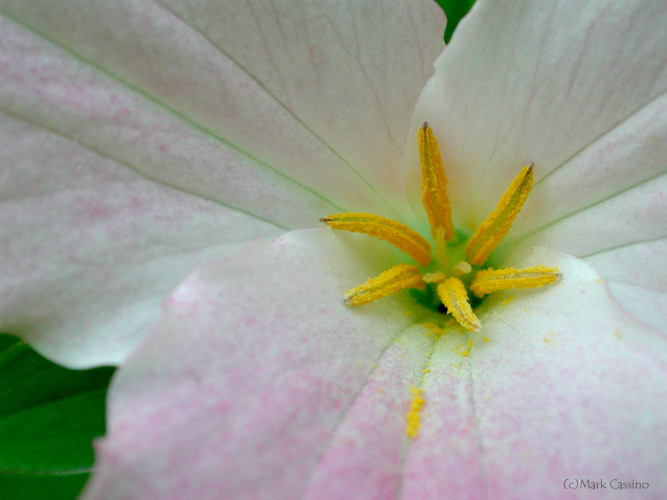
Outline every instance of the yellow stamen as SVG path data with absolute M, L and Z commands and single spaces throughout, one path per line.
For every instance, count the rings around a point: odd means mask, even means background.
M 509 268 L 496 270 L 490 269 L 479 271 L 475 276 L 470 288 L 473 293 L 478 297 L 482 297 L 493 292 L 515 288 L 533 288 L 540 287 L 555 282 L 559 276 L 558 268 L 540 266 L 521 269 Z
M 369 280 L 365 283 L 350 290 L 345 293 L 345 302 L 351 305 L 361 305 L 366 304 L 400 291 L 406 288 L 418 288 L 423 289 L 425 285 L 417 267 L 409 264 L 401 264 L 385 271 L 376 277 Z
M 459 277 L 472 271 L 472 267 L 471 266 L 468 262 L 464 261 L 459 261 L 452 269 L 452 275 L 456 277 Z
M 393 220 L 367 213 L 340 213 L 321 218 L 320 221 L 327 223 L 331 228 L 366 234 L 383 239 L 409 255 L 418 263 L 425 266 L 431 262 L 431 248 L 428 242 L 416 232 L 405 225 Z
M 448 260 L 446 250 L 446 240 L 445 229 L 440 225 L 436 230 L 436 255 L 437 261 L 440 267 L 448 267 Z
M 413 398 L 410 409 L 406 417 L 406 433 L 408 437 L 413 438 L 417 436 L 420 426 L 420 413 L 425 403 L 425 399 L 421 395 L 423 390 L 412 387 L 409 389 L 413 395 Z
M 478 332 L 481 328 L 481 323 L 472 310 L 470 305 L 465 287 L 461 281 L 455 277 L 451 277 L 437 285 L 437 293 L 444 304 L 460 325 L 469 330 Z
M 531 189 L 533 178 L 532 164 L 523 168 L 522 172 L 515 178 L 498 203 L 496 208 L 479 227 L 466 246 L 466 252 L 472 265 L 482 265 L 490 253 L 501 241 L 507 233 L 523 205 Z
M 418 138 L 422 179 L 422 202 L 429 219 L 432 236 L 436 238 L 438 227 L 444 228 L 446 241 L 454 237 L 454 228 L 452 220 L 451 208 L 446 189 L 447 180 L 444 171 L 443 163 L 441 158 L 436 140 L 428 124 L 424 123 L 418 132 Z
M 445 280 L 448 277 L 442 272 L 436 272 L 434 273 L 427 273 L 422 276 L 423 280 L 427 283 L 439 283 Z

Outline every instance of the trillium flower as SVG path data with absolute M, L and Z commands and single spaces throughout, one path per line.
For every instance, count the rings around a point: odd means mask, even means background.
M 663 496 L 665 392 L 664 325 L 664 239 L 665 33 L 659 27 L 663 6 L 618 2 L 611 5 L 481 1 L 462 24 L 423 91 L 409 126 L 412 85 L 425 78 L 435 34 L 421 28 L 436 25 L 427 7 L 390 5 L 352 14 L 343 6 L 324 12 L 313 2 L 301 10 L 276 12 L 270 3 L 246 7 L 138 3 L 111 10 L 100 4 L 106 37 L 100 37 L 93 10 L 65 9 L 60 22 L 17 3 L 7 8 L 8 39 L 16 54 L 41 54 L 33 65 L 3 60 L 13 86 L 2 85 L 9 123 L 36 145 L 24 165 L 34 165 L 67 140 L 102 165 L 81 175 L 82 186 L 105 186 L 88 193 L 66 192 L 40 208 L 42 230 L 68 214 L 68 231 L 57 231 L 61 260 L 41 260 L 37 241 L 18 263 L 48 266 L 51 299 L 63 297 L 60 308 L 34 293 L 40 278 L 15 280 L 25 292 L 8 308 L 15 331 L 40 332 L 76 328 L 82 341 L 94 325 L 110 340 L 119 314 L 138 319 L 127 331 L 141 331 L 150 321 L 159 293 L 172 287 L 178 271 L 222 253 L 225 259 L 205 265 L 181 283 L 165 303 L 158 325 L 121 367 L 110 392 L 108 436 L 98 444 L 98 470 L 85 495 L 91 498 L 417 498 L 567 496 L 575 478 L 626 484 L 632 497 L 640 487 Z M 484 331 L 472 334 L 402 292 L 356 309 L 342 303 L 343 291 L 407 259 L 384 242 L 322 228 L 285 232 L 279 239 L 242 244 L 249 237 L 274 235 L 333 213 L 359 211 L 396 219 L 428 238 L 428 219 L 421 205 L 417 132 L 425 120 L 436 130 L 447 175 L 455 228 L 468 237 L 492 209 L 522 165 L 535 163 L 534 188 L 506 238 L 490 258 L 500 267 L 557 267 L 562 279 L 544 288 L 493 294 L 474 309 Z M 31 170 L 23 190 L 41 202 L 52 197 L 42 171 Z M 150 253 L 171 228 L 172 255 L 195 254 L 191 261 L 177 258 L 173 280 L 164 278 L 170 252 Z M 62 347 L 52 351 L 83 365 L 104 359 L 92 343 L 76 357 Z M 128 234 L 138 238 L 105 261 L 89 248 L 115 248 Z M 127 333 L 112 357 L 120 360 L 139 341 Z M 59 157 L 66 178 L 74 175 L 77 155 Z M 71 235 L 79 213 L 91 216 L 80 226 L 89 244 Z M 188 169 L 165 168 L 158 159 L 181 158 Z M 252 81 L 232 78 L 234 67 L 257 77 Z M 312 37 L 293 36 L 295 25 L 314 30 Z M 152 263 L 151 280 L 142 279 L 142 259 Z M 131 18 L 141 34 L 122 38 Z M 151 292 L 127 298 L 131 283 Z M 86 113 L 102 101 L 113 113 Z M 87 311 L 88 323 L 79 325 L 72 311 Z M 402 173 L 413 212 L 402 202 Z M 157 178 L 139 197 L 126 193 Z M 225 50 L 242 42 L 228 66 Z M 83 68 L 93 83 L 80 89 Z M 54 262 L 75 262 L 60 274 Z M 81 283 L 75 297 L 64 284 Z M 101 194 L 118 202 L 98 205 Z M 42 308 L 32 312 L 28 297 Z M 44 36 L 53 42 L 45 55 Z
M 526 200 L 533 182 L 532 165 L 526 166 L 512 182 L 494 209 L 469 239 L 464 250 L 466 260 L 460 260 L 452 266 L 449 258 L 452 253 L 462 255 L 456 248 L 448 248 L 447 243 L 455 239 L 455 231 L 446 186 L 447 182 L 436 140 L 426 121 L 419 131 L 420 158 L 422 177 L 422 200 L 436 245 L 435 262 L 431 254 L 431 245 L 417 233 L 399 222 L 365 213 L 342 213 L 320 219 L 335 229 L 362 233 L 382 239 L 408 254 L 422 266 L 432 265 L 436 271 L 424 273 L 415 265 L 399 264 L 345 293 L 345 302 L 354 305 L 366 304 L 408 288 L 425 289 L 428 285 L 437 284 L 434 295 L 438 296 L 437 311 L 450 313 L 459 325 L 468 330 L 479 332 L 481 325 L 471 306 L 471 294 L 478 299 L 488 294 L 502 290 L 540 287 L 555 282 L 559 276 L 557 268 L 541 266 L 526 268 L 486 269 L 473 273 L 473 267 L 483 265 L 491 253 L 504 238 Z

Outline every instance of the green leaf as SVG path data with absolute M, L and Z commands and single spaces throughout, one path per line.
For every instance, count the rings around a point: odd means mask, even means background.
M 107 367 L 85 370 L 70 370 L 50 362 L 15 337 L 0 334 L 0 498 L 31 498 L 18 496 L 17 491 L 44 491 L 32 498 L 72 498 L 71 491 L 79 491 L 85 481 L 94 461 L 92 439 L 105 433 L 104 419 L 106 391 L 114 369 Z
M 0 498 L 11 500 L 69 500 L 77 498 L 90 475 L 89 473 L 60 476 L 19 476 L 0 474 Z
M 447 23 L 444 35 L 445 43 L 449 44 L 456 27 L 461 19 L 467 14 L 475 2 L 475 0 L 435 0 L 445 12 L 447 19 Z

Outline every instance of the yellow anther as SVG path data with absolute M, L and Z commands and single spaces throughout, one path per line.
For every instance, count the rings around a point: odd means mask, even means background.
M 446 241 L 454 237 L 454 228 L 452 220 L 451 208 L 446 189 L 447 180 L 444 171 L 443 163 L 441 158 L 436 140 L 428 124 L 424 123 L 418 132 L 418 138 L 422 179 L 422 202 L 429 219 L 432 235 L 435 239 L 438 227 L 444 228 Z
M 409 411 L 406 417 L 406 433 L 408 437 L 413 438 L 417 436 L 420 426 L 420 413 L 425 403 L 425 399 L 421 395 L 423 391 L 411 386 L 410 390 L 413 395 L 413 397 Z
M 539 266 L 535 267 L 521 269 L 509 268 L 496 270 L 490 269 L 479 271 L 475 276 L 470 288 L 473 293 L 478 297 L 498 291 L 514 288 L 533 288 L 540 287 L 555 282 L 559 276 L 558 268 Z
M 455 277 L 451 277 L 437 285 L 437 292 L 443 303 L 461 326 L 468 330 L 477 331 L 481 330 L 481 323 L 472 310 L 470 305 L 465 287 L 461 281 Z
M 502 240 L 509 230 L 512 224 L 522 207 L 531 189 L 533 178 L 532 164 L 523 168 L 522 172 L 515 178 L 498 203 L 496 208 L 479 227 L 466 246 L 466 252 L 472 265 L 482 265 L 488 256 Z
M 430 244 L 422 236 L 405 225 L 393 220 L 367 213 L 341 213 L 328 216 L 320 219 L 331 227 L 337 229 L 367 234 L 385 240 L 410 256 L 421 265 L 427 265 L 432 261 Z
M 408 264 L 400 264 L 382 273 L 376 277 L 369 280 L 365 283 L 350 290 L 345 293 L 345 302 L 351 305 L 363 305 L 397 292 L 407 288 L 418 288 L 423 289 L 425 285 L 418 268 L 416 266 Z
M 472 271 L 472 267 L 468 262 L 464 261 L 459 261 L 452 269 L 452 275 L 456 277 L 459 277 Z
M 437 142 L 429 125 L 425 122 L 418 132 L 420 161 L 422 174 L 422 202 L 428 217 L 432 236 L 435 241 L 435 260 L 432 271 L 421 276 L 418 266 L 406 264 L 396 266 L 345 293 L 345 302 L 350 305 L 364 305 L 407 288 L 425 289 L 427 284 L 433 284 L 441 301 L 451 316 L 444 320 L 444 329 L 458 323 L 467 330 L 480 331 L 483 326 L 471 308 L 467 288 L 478 297 L 500 290 L 543 286 L 558 280 L 558 269 L 541 266 L 523 269 L 508 268 L 496 271 L 489 269 L 478 272 L 474 278 L 470 274 L 475 266 L 481 266 L 508 232 L 529 194 L 533 180 L 532 164 L 523 168 L 519 175 L 514 179 L 493 210 L 470 239 L 465 249 L 468 259 L 460 261 L 452 267 L 448 262 L 448 251 L 457 252 L 456 248 L 449 249 L 447 242 L 455 236 L 450 204 L 446 189 L 447 181 Z M 431 246 L 421 235 L 397 221 L 366 213 L 339 213 L 319 219 L 335 229 L 362 233 L 382 239 L 408 254 L 419 264 L 426 266 L 432 263 Z M 417 391 L 408 420 L 407 435 L 414 437 L 419 426 L 419 411 L 423 402 Z M 445 332 L 442 327 L 426 324 L 435 337 Z M 469 354 L 472 344 L 468 342 L 467 348 L 460 353 L 465 357 Z M 509 298 L 501 304 L 506 305 L 514 298 Z M 433 290 L 429 289 L 428 301 Z

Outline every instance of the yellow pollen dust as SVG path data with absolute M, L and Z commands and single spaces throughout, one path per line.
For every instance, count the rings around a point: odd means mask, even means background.
M 542 266 L 520 269 L 511 268 L 478 270 L 508 232 L 529 194 L 533 180 L 533 165 L 526 166 L 512 182 L 493 210 L 468 241 L 464 251 L 469 260 L 453 260 L 458 263 L 450 267 L 449 260 L 450 254 L 459 255 L 449 247 L 455 233 L 449 199 L 446 188 L 447 180 L 437 142 L 431 128 L 425 123 L 418 131 L 419 154 L 422 177 L 422 203 L 429 221 L 432 240 L 431 244 L 420 234 L 399 222 L 372 214 L 353 212 L 330 215 L 320 220 L 334 229 L 356 232 L 380 238 L 412 257 L 415 262 L 426 269 L 410 264 L 397 265 L 345 293 L 345 303 L 354 306 L 366 304 L 408 288 L 424 289 L 428 286 L 434 291 L 453 319 L 465 329 L 477 332 L 483 328 L 470 303 L 470 292 L 479 298 L 494 292 L 507 289 L 540 287 L 555 282 L 560 276 L 556 268 Z M 416 423 L 415 432 L 418 427 L 419 413 L 410 411 Z M 470 351 L 470 342 L 462 355 L 467 356 Z M 415 402 L 421 397 L 416 393 Z M 435 253 L 431 248 L 435 242 Z
M 461 352 L 461 356 L 466 357 L 469 355 L 472 345 L 472 341 L 470 340 L 468 340 L 466 347 L 466 349 Z
M 423 390 L 412 387 L 410 389 L 413 396 L 410 408 L 406 417 L 406 433 L 408 437 L 413 438 L 417 436 L 421 424 L 420 417 L 420 413 L 425 403 L 425 400 L 422 396 Z
M 422 324 L 428 329 L 434 338 L 436 338 L 446 333 L 446 331 L 435 323 L 425 322 Z

